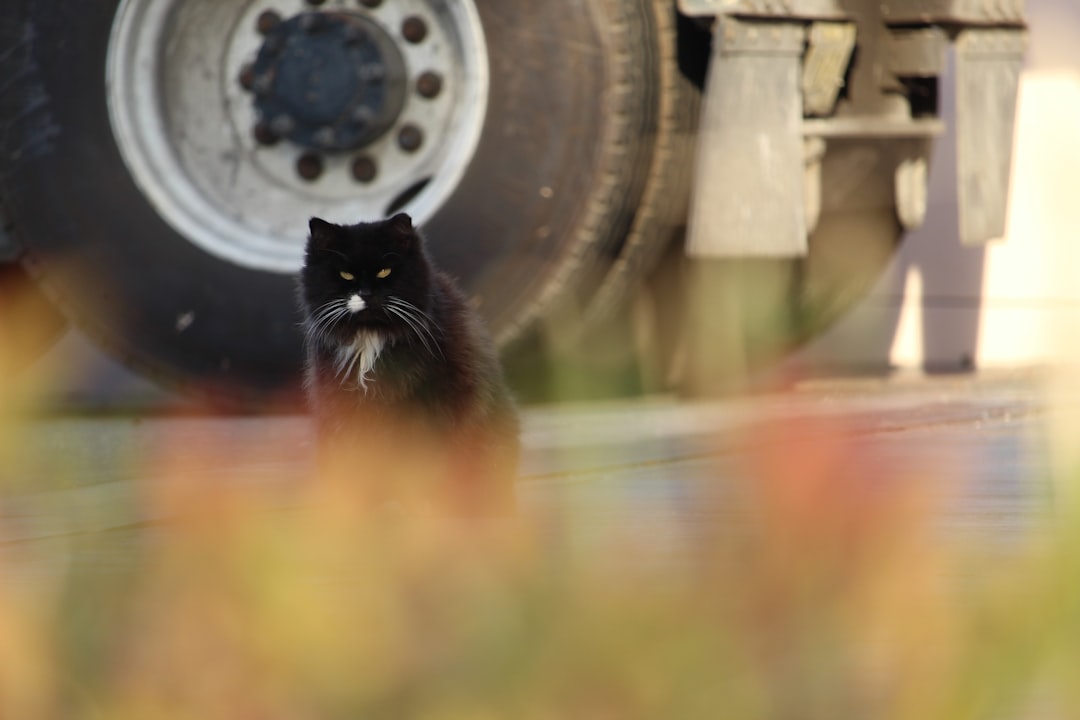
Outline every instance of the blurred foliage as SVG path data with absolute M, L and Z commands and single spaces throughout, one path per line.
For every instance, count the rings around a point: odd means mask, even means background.
M 133 491 L 141 525 L 104 532 L 18 535 L 35 520 L 18 512 L 27 473 L 46 471 L 60 489 L 77 486 L 88 468 L 66 464 L 62 447 L 38 458 L 21 439 L 29 429 L 7 405 L 0 405 L 0 718 L 100 720 L 387 718 L 563 720 L 569 718 L 965 719 L 1026 717 L 1080 706 L 1075 674 L 1080 665 L 1080 512 L 1064 506 L 1006 553 L 990 552 L 940 532 L 941 503 L 930 474 L 955 468 L 918 468 L 867 453 L 841 421 L 809 417 L 748 427 L 738 524 L 727 528 L 730 496 L 704 488 L 692 500 L 697 517 L 722 519 L 698 528 L 677 558 L 656 563 L 655 538 L 632 527 L 604 531 L 590 514 L 555 502 L 513 518 L 473 520 L 366 507 L 356 486 L 309 477 L 277 477 L 271 464 L 262 477 L 235 480 L 209 470 L 248 455 L 248 467 L 259 467 L 260 438 L 205 438 L 195 443 L 183 428 L 131 453 L 114 456 L 116 476 L 142 478 Z

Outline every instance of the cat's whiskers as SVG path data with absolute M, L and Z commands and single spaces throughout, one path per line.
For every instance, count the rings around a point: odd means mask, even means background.
M 311 313 L 305 326 L 309 329 L 316 329 L 335 315 L 340 310 L 341 302 L 336 300 L 327 303 L 321 306 Z
M 308 332 L 309 336 L 315 338 L 323 335 L 331 329 L 344 317 L 344 313 L 339 313 L 328 316 L 315 323 L 312 323 L 308 328 Z
M 406 324 L 420 340 L 429 353 L 434 357 L 435 353 L 425 335 L 422 327 L 417 325 L 417 321 L 409 316 L 405 311 L 397 307 L 391 305 L 387 305 L 387 311 L 396 316 Z
M 432 356 L 436 358 L 436 349 L 439 357 L 446 358 L 431 328 L 432 324 L 427 314 L 411 303 L 396 297 L 391 297 L 385 302 L 385 307 L 409 326 Z
M 407 301 L 397 297 L 389 297 L 386 303 L 394 306 L 408 314 L 410 318 L 416 321 L 427 331 L 429 336 L 434 340 L 434 335 L 431 334 L 430 328 L 432 323 L 430 317 L 415 305 Z
M 308 336 L 314 338 L 322 335 L 330 330 L 343 318 L 350 314 L 346 300 L 337 299 L 320 306 L 313 314 L 306 328 Z

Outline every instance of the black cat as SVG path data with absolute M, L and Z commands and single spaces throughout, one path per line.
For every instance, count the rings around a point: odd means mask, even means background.
M 452 279 L 432 266 L 423 239 L 405 213 L 384 221 L 339 226 L 313 217 L 299 286 L 306 354 L 305 387 L 316 425 L 320 470 L 344 481 L 356 483 L 371 504 L 393 501 L 407 506 L 467 513 L 502 513 L 513 508 L 513 487 L 519 452 L 519 427 L 516 407 L 506 386 L 493 345 L 474 310 Z

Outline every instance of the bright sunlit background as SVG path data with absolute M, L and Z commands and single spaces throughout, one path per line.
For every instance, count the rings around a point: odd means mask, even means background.
M 882 280 L 853 314 L 807 349 L 807 355 L 822 365 L 837 367 L 892 365 L 897 368 L 951 370 L 1057 365 L 1080 356 L 1080 241 L 1080 207 L 1075 190 L 1080 184 L 1080 6 L 1063 0 L 1028 0 L 1030 30 L 1028 55 L 1019 90 L 1007 234 L 983 248 L 964 248 L 959 244 L 956 205 L 956 140 L 953 127 L 937 143 L 932 161 L 926 225 L 908 236 Z M 942 87 L 942 107 L 947 120 L 955 116 L 955 97 L 950 75 Z

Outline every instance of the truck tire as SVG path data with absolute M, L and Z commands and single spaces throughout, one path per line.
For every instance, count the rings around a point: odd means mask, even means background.
M 293 288 L 309 215 L 351 222 L 405 209 L 421 223 L 438 263 L 462 281 L 502 345 L 512 342 L 541 320 L 558 299 L 606 269 L 632 222 L 653 160 L 657 111 L 657 1 L 594 0 L 570 5 L 503 0 L 445 3 L 434 0 L 403 0 L 393 3 L 319 3 L 318 23 L 309 19 L 316 6 L 296 2 L 291 17 L 274 16 L 269 2 L 14 0 L 0 9 L 0 76 L 6 79 L 0 99 L 0 203 L 42 287 L 67 317 L 128 366 L 188 392 L 212 399 L 263 404 L 295 397 L 301 357 Z M 297 91 L 316 92 L 312 68 L 300 68 L 308 85 L 287 90 L 259 84 L 259 63 L 282 63 L 281 48 L 323 30 L 341 39 L 336 51 L 352 53 L 356 42 L 377 55 L 372 68 L 390 88 L 374 116 L 386 124 L 378 138 L 342 144 L 298 123 L 267 123 L 273 107 L 288 106 Z
M 628 396 L 658 390 L 656 357 L 664 355 L 668 340 L 653 311 L 653 279 L 663 258 L 682 255 L 681 245 L 685 229 L 704 75 L 710 53 L 711 31 L 678 13 L 673 2 L 652 2 L 649 17 L 654 26 L 655 47 L 635 60 L 643 74 L 656 80 L 651 83 L 657 110 L 639 130 L 654 140 L 642 190 L 631 220 L 605 249 L 607 260 L 592 267 L 588 280 L 567 288 L 545 312 L 543 322 L 513 347 L 508 358 L 512 379 L 521 397 L 535 401 L 582 400 Z M 674 316 L 682 312 L 676 303 L 667 302 Z

